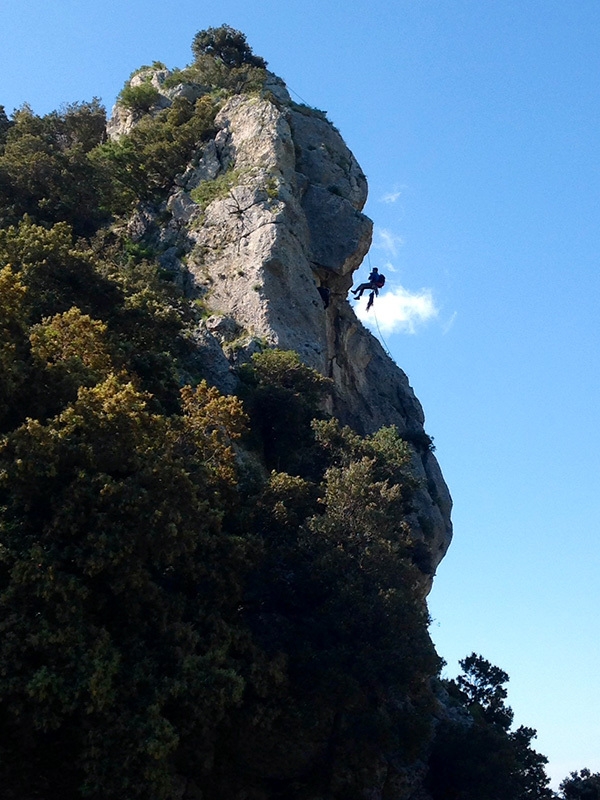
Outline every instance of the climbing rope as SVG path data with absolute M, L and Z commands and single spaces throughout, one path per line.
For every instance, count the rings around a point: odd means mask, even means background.
M 373 313 L 375 320 L 381 343 L 383 346 L 384 350 L 388 356 L 393 360 L 393 357 L 381 332 L 375 310 L 375 306 L 373 306 Z
M 288 85 L 290 84 L 286 84 L 287 89 L 293 94 L 306 106 L 308 106 L 308 103 L 296 92 Z

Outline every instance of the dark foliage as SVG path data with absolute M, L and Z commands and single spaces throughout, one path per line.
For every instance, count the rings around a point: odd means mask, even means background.
M 105 113 L 98 100 L 89 103 L 72 104 L 60 112 L 54 112 L 42 118 L 37 117 L 27 105 L 15 113 L 12 124 L 7 125 L 5 114 L 0 120 L 0 135 L 5 139 L 0 154 L 0 188 L 3 199 L 0 209 L 0 224 L 5 225 L 18 222 L 25 213 L 39 223 L 48 224 L 65 221 L 72 225 L 77 234 L 88 235 L 105 219 L 99 204 L 99 179 L 88 155 L 104 139 L 105 125 Z
M 573 772 L 560 784 L 561 796 L 566 800 L 600 800 L 600 773 L 592 773 L 587 769 L 583 769 L 579 772 Z
M 266 465 L 270 469 L 282 470 L 294 474 L 304 474 L 312 468 L 315 456 L 311 421 L 320 414 L 319 407 L 331 385 L 331 381 L 303 364 L 296 353 L 288 351 L 268 350 L 253 356 L 251 364 L 242 366 L 240 373 L 244 385 L 242 393 L 252 421 L 252 429 L 257 435 L 257 444 L 261 445 Z
M 474 653 L 460 662 L 463 672 L 455 681 L 446 682 L 446 688 L 456 707 L 462 708 L 465 713 L 454 720 L 446 719 L 439 723 L 432 746 L 427 783 L 433 800 L 550 800 L 555 796 L 548 786 L 549 780 L 545 771 L 546 757 L 534 751 L 530 744 L 536 734 L 535 730 L 521 726 L 515 731 L 510 730 L 514 712 L 503 702 L 508 695 L 504 684 L 509 680 L 507 673 Z
M 26 214 L 34 222 L 47 226 L 66 221 L 78 236 L 90 237 L 114 215 L 127 213 L 140 201 L 159 201 L 204 139 L 212 133 L 216 106 L 206 95 L 193 104 L 184 98 L 177 98 L 170 107 L 154 117 L 145 116 L 130 134 L 115 141 L 105 142 L 105 112 L 97 101 L 69 106 L 63 112 L 37 117 L 27 106 L 16 113 L 12 124 L 3 126 L 0 117 L 0 136 L 6 140 L 0 151 L 0 185 L 3 200 L 0 206 L 0 226 L 16 225 Z
M 5 107 L 0 104 L 0 146 L 3 146 L 6 140 L 6 136 L 11 125 L 12 124 L 8 118 L 6 114 Z
M 173 409 L 179 406 L 178 362 L 185 358 L 189 345 L 183 335 L 185 320 L 190 314 L 170 283 L 161 280 L 156 266 L 146 262 L 133 264 L 126 258 L 118 259 L 118 246 L 114 242 L 93 248 L 74 242 L 71 230 L 65 223 L 58 223 L 48 230 L 26 219 L 20 226 L 0 230 L 0 267 L 4 291 L 0 299 L 1 327 L 7 333 L 0 355 L 5 354 L 6 365 L 0 377 L 0 429 L 17 424 L 27 416 L 43 419 L 56 413 L 75 398 L 83 373 L 72 360 L 59 366 L 54 355 L 42 358 L 32 343 L 32 337 L 57 337 L 57 328 L 65 340 L 71 339 L 75 347 L 79 341 L 80 316 L 86 315 L 104 325 L 105 346 L 110 356 L 113 371 L 129 374 L 141 389 L 152 392 L 154 406 Z M 85 361 L 85 352 L 80 350 L 77 359 Z
M 208 28 L 197 33 L 192 44 L 192 51 L 196 58 L 206 55 L 211 56 L 219 60 L 228 67 L 239 67 L 243 65 L 248 65 L 265 69 L 268 63 L 261 57 L 254 55 L 246 40 L 246 36 L 241 32 L 223 23 L 219 28 Z
M 90 247 L 76 244 L 64 222 L 47 229 L 28 221 L 0 232 L 3 434 L 0 440 L 0 603 L 3 621 L 0 654 L 3 747 L 0 774 L 6 797 L 172 797 L 177 774 L 183 774 L 211 796 L 229 797 L 248 785 L 270 797 L 272 780 L 291 787 L 300 799 L 317 789 L 333 797 L 352 797 L 385 750 L 409 760 L 427 744 L 432 698 L 424 678 L 437 673 L 438 661 L 428 636 L 426 611 L 413 589 L 417 579 L 408 553 L 405 514 L 412 490 L 405 444 L 390 430 L 364 440 L 332 421 L 309 424 L 329 383 L 290 353 L 269 352 L 255 359 L 246 379 L 258 398 L 277 397 L 279 403 L 252 406 L 256 438 L 265 453 L 278 445 L 272 415 L 278 415 L 289 452 L 314 452 L 315 461 L 301 478 L 280 470 L 266 480 L 241 476 L 229 442 L 241 432 L 245 418 L 237 398 L 225 398 L 205 385 L 177 391 L 177 340 L 186 316 L 150 265 L 117 258 L 125 243 L 106 237 Z M 154 374 L 154 398 L 147 393 L 148 377 L 138 364 L 142 353 L 146 359 L 167 358 L 173 378 Z M 360 780 L 352 777 L 359 762 L 367 771 Z M 300 761 L 288 757 L 296 747 Z

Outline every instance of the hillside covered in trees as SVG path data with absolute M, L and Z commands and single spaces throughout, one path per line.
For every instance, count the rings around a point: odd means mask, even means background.
M 162 110 L 151 82 L 127 83 L 120 100 L 137 122 L 126 135 L 107 139 L 105 111 L 97 101 L 76 103 L 41 118 L 26 106 L 0 121 L 0 795 L 7 800 L 145 799 L 150 800 L 409 800 L 525 800 L 551 797 L 542 757 L 530 746 L 536 731 L 512 727 L 512 712 L 505 702 L 507 675 L 476 654 L 466 659 L 457 681 L 441 680 L 442 663 L 430 640 L 423 586 L 431 569 L 427 548 L 412 536 L 409 522 L 420 480 L 411 467 L 412 454 L 424 443 L 403 438 L 394 423 L 364 436 L 327 412 L 331 381 L 290 351 L 263 347 L 234 365 L 235 392 L 224 394 L 211 384 L 210 364 L 198 355 L 195 329 L 210 311 L 204 298 L 188 294 L 151 241 L 133 238 L 127 221 L 142 208 L 167 222 L 166 191 L 212 132 L 217 112 L 232 94 L 262 95 L 267 77 L 265 62 L 252 53 L 242 34 L 225 26 L 195 36 L 192 63 L 169 81 L 192 81 L 206 88 L 193 102 L 181 94 Z M 598 777 L 582 771 L 563 784 L 564 798 L 598 797 Z M 199 185 L 195 201 L 207 205 L 222 188 L 209 181 Z

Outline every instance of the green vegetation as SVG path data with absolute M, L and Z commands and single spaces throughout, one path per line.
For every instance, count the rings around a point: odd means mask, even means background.
M 323 110 L 301 103 L 292 102 L 291 107 L 296 111 L 306 116 L 314 116 L 319 118 L 324 121 L 328 121 L 327 112 Z
M 235 93 L 261 91 L 265 83 L 267 62 L 259 56 L 254 55 L 246 40 L 245 35 L 227 25 L 199 31 L 194 38 L 192 45 L 194 60 L 193 65 L 186 71 L 187 75 L 202 84 L 207 84 L 214 89 L 220 89 Z
M 141 201 L 158 203 L 172 185 L 174 177 L 183 169 L 202 141 L 212 135 L 217 106 L 210 96 L 204 96 L 194 104 L 182 97 L 155 117 L 145 116 L 129 135 L 105 143 L 105 113 L 97 102 L 73 105 L 58 113 L 37 118 L 27 106 L 16 113 L 0 147 L 0 184 L 3 200 L 0 210 L 0 223 L 4 226 L 18 223 L 25 214 L 39 224 L 48 225 L 62 221 L 70 223 L 78 235 L 90 236 L 114 215 L 125 214 Z
M 277 178 L 273 176 L 268 178 L 265 188 L 267 196 L 270 200 L 274 200 L 278 198 L 279 194 L 279 182 Z
M 561 796 L 566 800 L 600 800 L 600 773 L 596 773 L 592 774 L 589 769 L 584 769 L 579 772 L 574 772 L 560 784 Z
M 464 673 L 454 681 L 446 681 L 445 686 L 456 707 L 462 709 L 462 716 L 454 716 L 444 720 L 438 725 L 430 759 L 430 769 L 427 782 L 433 800 L 502 800 L 509 798 L 516 800 L 550 799 L 556 796 L 548 787 L 549 780 L 545 772 L 546 757 L 531 749 L 531 742 L 536 734 L 535 730 L 522 726 L 511 732 L 513 712 L 505 703 L 507 693 L 505 685 L 509 675 L 480 656 L 472 654 L 460 662 Z
M 216 199 L 222 199 L 226 197 L 237 182 L 239 178 L 240 174 L 239 170 L 231 169 L 223 173 L 212 180 L 203 181 L 194 189 L 190 192 L 190 196 L 194 202 L 201 206 L 203 209 Z
M 147 80 L 137 85 L 133 86 L 128 82 L 119 95 L 118 99 L 121 104 L 126 107 L 136 111 L 147 112 L 158 100 L 160 95 L 157 89 Z
M 42 118 L 36 116 L 29 107 L 25 106 L 15 113 L 10 124 L 0 128 L 0 225 L 17 224 L 25 214 L 41 224 L 48 225 L 61 221 L 68 221 L 79 235 L 89 235 L 107 219 L 98 200 L 102 181 L 89 156 L 102 141 L 105 135 L 105 113 L 98 100 L 89 103 L 73 104 L 60 111 L 49 114 Z
M 197 388 L 177 386 L 186 315 L 148 266 L 140 276 L 127 261 L 105 260 L 120 248 L 94 250 L 75 243 L 65 222 L 46 229 L 27 221 L 0 232 L 2 357 L 0 464 L 0 603 L 3 623 L 0 644 L 1 749 L 0 777 L 7 799 L 44 793 L 44 797 L 173 797 L 176 777 L 182 774 L 210 796 L 233 797 L 246 785 L 268 793 L 269 776 L 253 766 L 266 760 L 297 784 L 294 771 L 286 773 L 290 749 L 300 746 L 309 759 L 296 796 L 309 797 L 333 780 L 321 767 L 324 744 L 334 728 L 339 739 L 333 765 L 344 792 L 354 792 L 352 775 L 358 760 L 374 761 L 379 748 L 390 748 L 410 759 L 427 742 L 431 696 L 422 680 L 440 666 L 427 634 L 425 610 L 413 590 L 417 568 L 411 563 L 403 517 L 411 490 L 394 483 L 407 469 L 408 449 L 391 430 L 363 440 L 331 419 L 310 425 L 330 384 L 291 353 L 265 351 L 243 373 L 249 418 L 237 397 L 224 397 L 200 379 Z M 278 471 L 242 470 L 233 446 L 236 440 L 268 463 L 279 463 Z M 381 704 L 389 693 L 411 699 L 411 713 L 391 712 Z M 293 451 L 303 455 L 292 473 Z
M 207 55 L 220 61 L 229 68 L 237 68 L 243 65 L 248 65 L 265 69 L 268 63 L 259 56 L 254 55 L 246 40 L 246 36 L 241 32 L 225 24 L 217 28 L 208 28 L 197 33 L 192 44 L 192 50 L 196 59 Z
M 3 199 L 0 210 L 1 227 L 18 224 L 26 213 L 34 222 L 46 226 L 63 221 L 71 224 L 76 235 L 90 236 L 115 216 L 127 214 L 140 202 L 159 204 L 177 174 L 183 170 L 200 145 L 214 133 L 214 118 L 223 99 L 230 93 L 260 91 L 265 81 L 265 62 L 252 54 L 242 34 L 224 26 L 199 33 L 194 41 L 195 62 L 185 69 L 174 72 L 165 83 L 170 86 L 182 81 L 201 85 L 207 92 L 193 104 L 183 97 L 176 98 L 170 107 L 151 116 L 146 114 L 127 136 L 105 142 L 105 113 L 98 101 L 73 104 L 43 117 L 37 117 L 27 105 L 17 111 L 10 121 L 0 106 L 0 191 Z M 143 113 L 155 105 L 159 95 L 149 78 L 134 86 L 127 82 L 118 99 L 124 106 Z M 221 192 L 231 177 L 212 187 Z M 198 187 L 197 194 L 210 193 L 210 188 Z M 163 64 L 155 63 L 152 68 L 164 68 Z
M 101 145 L 91 154 L 94 166 L 101 180 L 103 206 L 113 214 L 124 214 L 139 201 L 158 202 L 171 187 L 175 176 L 184 169 L 192 155 L 201 143 L 214 133 L 214 118 L 218 108 L 212 98 L 206 94 L 193 104 L 183 97 L 176 98 L 170 108 L 164 110 L 154 117 L 145 116 L 128 135 Z
M 186 307 L 150 264 L 128 254 L 128 240 L 96 239 L 93 247 L 74 241 L 66 222 L 46 229 L 28 220 L 0 231 L 2 358 L 0 422 L 0 603 L 3 623 L 0 644 L 1 749 L 0 777 L 7 799 L 44 793 L 44 797 L 173 797 L 176 775 L 183 775 L 210 796 L 231 797 L 249 785 L 268 798 L 271 770 L 279 770 L 298 797 L 310 797 L 337 780 L 341 797 L 360 790 L 354 776 L 359 761 L 374 770 L 381 750 L 398 752 L 407 763 L 427 745 L 433 699 L 423 676 L 434 676 L 440 666 L 428 636 L 426 611 L 414 590 L 420 571 L 412 560 L 405 519 L 413 492 L 407 447 L 392 428 L 363 439 L 319 411 L 330 382 L 301 363 L 296 354 L 266 350 L 242 371 L 241 400 L 222 396 L 196 373 L 197 387 L 178 388 L 186 356 Z M 300 782 L 289 765 L 289 752 L 297 748 L 307 759 Z M 268 471 L 247 466 L 235 456 L 236 441 Z M 410 713 L 385 706 L 389 694 L 410 701 Z M 324 772 L 322 762 L 334 734 L 336 754 Z

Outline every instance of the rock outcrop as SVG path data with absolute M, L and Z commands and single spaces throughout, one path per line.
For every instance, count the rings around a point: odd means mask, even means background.
M 225 392 L 235 389 L 235 377 L 231 368 L 264 345 L 297 351 L 305 363 L 334 380 L 329 410 L 360 433 L 370 433 L 384 425 L 394 425 L 414 447 L 413 467 L 421 486 L 412 523 L 413 537 L 426 543 L 431 557 L 431 575 L 447 550 L 451 537 L 451 499 L 426 434 L 422 409 L 403 371 L 388 357 L 375 337 L 360 323 L 346 297 L 355 273 L 371 244 L 372 222 L 361 212 L 367 197 L 367 181 L 351 151 L 323 113 L 292 102 L 282 81 L 270 74 L 261 93 L 234 95 L 223 104 L 216 118 L 216 135 L 201 146 L 173 187 L 166 205 L 172 220 L 159 231 L 163 265 L 176 273 L 190 295 L 200 298 L 212 314 L 197 329 L 197 345 L 215 384 Z M 165 73 L 161 69 L 149 76 L 160 95 L 152 114 L 169 105 L 175 96 L 198 95 L 201 89 L 183 84 L 163 92 Z M 131 114 L 116 106 L 108 133 L 116 138 L 136 123 Z M 140 211 L 129 225 L 133 238 L 147 237 L 155 221 Z M 323 289 L 328 293 L 329 305 L 325 307 Z

